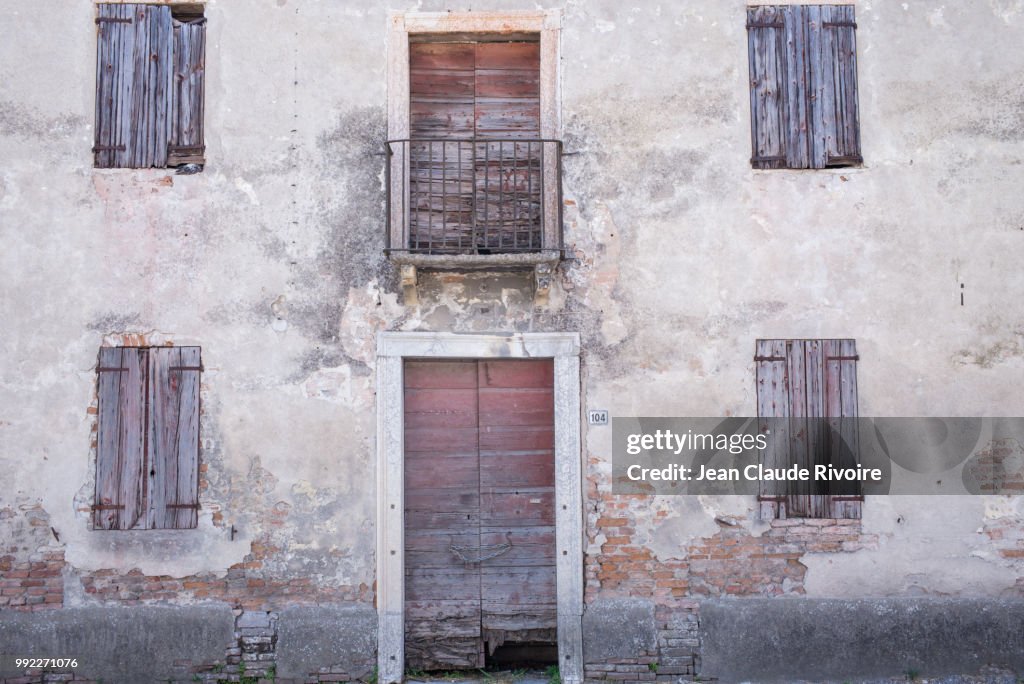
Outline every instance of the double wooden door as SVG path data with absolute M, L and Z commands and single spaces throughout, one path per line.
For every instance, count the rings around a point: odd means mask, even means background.
M 556 643 L 553 369 L 552 360 L 424 360 L 405 363 L 405 587 L 406 663 L 413 668 L 428 670 L 482 667 L 487 653 L 504 643 Z

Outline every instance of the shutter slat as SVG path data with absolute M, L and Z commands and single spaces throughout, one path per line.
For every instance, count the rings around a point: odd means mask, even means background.
M 859 413 L 857 387 L 857 353 L 855 339 L 838 340 L 839 348 L 840 387 L 838 391 L 841 410 L 840 414 L 840 433 L 844 442 L 849 445 L 853 456 L 859 458 L 859 434 L 858 419 Z M 833 515 L 838 518 L 862 518 L 862 501 L 845 500 L 843 501 L 833 501 Z
M 199 370 L 199 347 L 169 348 L 152 348 L 150 356 L 150 414 L 149 459 L 150 463 L 148 520 L 150 528 L 159 529 L 195 527 L 197 518 L 198 468 L 198 432 L 199 410 L 198 402 Z
M 822 104 L 823 98 L 825 74 L 823 65 L 826 59 L 823 55 L 821 17 L 821 6 L 805 6 L 805 23 L 807 34 L 808 76 L 808 87 L 806 95 L 810 124 L 809 147 L 809 168 L 825 168 L 825 115 Z
M 807 168 L 809 164 L 809 133 L 810 129 L 807 93 L 807 29 L 804 6 L 796 5 L 784 7 L 786 42 L 786 106 L 788 121 L 787 131 L 788 135 L 787 144 L 788 165 L 792 168 Z
M 824 430 L 826 413 L 825 409 L 824 368 L 822 342 L 818 340 L 805 340 L 804 344 L 807 414 L 807 442 L 808 468 L 812 469 L 817 465 L 827 464 L 830 456 Z M 808 482 L 808 495 L 806 499 L 806 516 L 816 518 L 829 517 L 829 499 L 827 495 L 816 493 L 821 491 L 820 485 L 814 482 Z

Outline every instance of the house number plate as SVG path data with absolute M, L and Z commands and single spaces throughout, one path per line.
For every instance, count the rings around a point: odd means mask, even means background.
M 607 425 L 609 419 L 607 410 L 588 410 L 588 422 L 592 425 Z

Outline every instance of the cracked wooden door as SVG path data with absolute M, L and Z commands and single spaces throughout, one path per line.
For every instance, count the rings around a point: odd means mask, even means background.
M 405 366 L 405 586 L 406 661 L 409 667 L 428 670 L 483 667 L 487 655 L 504 643 L 556 643 L 556 631 L 552 361 L 548 360 L 408 361 Z

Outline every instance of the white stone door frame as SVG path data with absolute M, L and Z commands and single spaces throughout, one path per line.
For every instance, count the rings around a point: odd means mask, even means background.
M 404 668 L 404 404 L 403 365 L 405 358 L 452 358 L 481 359 L 552 358 L 554 366 L 555 475 L 557 628 L 559 668 L 563 683 L 576 684 L 582 683 L 583 541 L 581 427 L 580 342 L 578 333 L 467 334 L 418 332 L 380 332 L 377 338 L 377 556 L 378 683 L 391 684 L 403 681 Z

